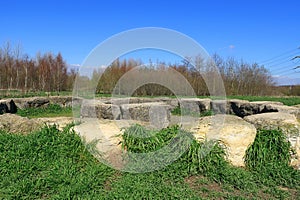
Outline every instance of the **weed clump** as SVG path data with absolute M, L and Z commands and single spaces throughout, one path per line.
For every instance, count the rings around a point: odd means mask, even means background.
M 256 136 L 254 143 L 247 149 L 245 157 L 245 163 L 248 169 L 258 174 L 258 176 L 262 182 L 272 182 L 286 186 L 295 186 L 300 185 L 300 173 L 289 166 L 292 152 L 291 145 L 287 140 L 283 133 L 278 130 L 259 130 Z

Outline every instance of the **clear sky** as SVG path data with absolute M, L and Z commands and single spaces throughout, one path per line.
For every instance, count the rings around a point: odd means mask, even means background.
M 84 0 L 80 1 L 74 0 L 45 0 L 41 1 L 27 0 L 8 0 L 0 2 L 0 46 L 9 41 L 13 44 L 21 43 L 23 51 L 33 57 L 39 51 L 43 53 L 48 52 L 61 52 L 67 63 L 71 65 L 81 64 L 90 51 L 101 42 L 113 35 L 129 29 L 144 27 L 162 27 L 176 30 L 190 36 L 203 46 L 210 54 L 217 53 L 224 57 L 230 56 L 250 62 L 256 62 L 264 65 L 282 82 L 293 83 L 300 82 L 300 70 L 292 70 L 300 64 L 298 60 L 291 61 L 289 60 L 300 53 L 300 27 L 300 0 L 293 0 L 251 0 L 225 0 L 221 1 L 207 0 L 184 1 L 142 0 L 114 0 L 96 1 Z

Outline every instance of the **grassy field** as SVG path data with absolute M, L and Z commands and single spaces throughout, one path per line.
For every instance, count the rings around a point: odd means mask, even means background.
M 252 101 L 274 101 L 281 102 L 285 105 L 291 106 L 294 105 L 300 104 L 300 97 L 279 97 L 261 96 L 229 96 L 226 98 L 233 99 L 238 99 Z
M 88 145 L 84 145 L 78 135 L 68 127 L 61 131 L 57 130 L 55 126 L 44 128 L 40 131 L 25 136 L 0 132 L 0 199 L 298 199 L 300 195 L 300 172 L 290 168 L 287 164 L 289 158 L 289 144 L 284 141 L 281 133 L 277 131 L 260 131 L 253 145 L 248 149 L 246 159 L 248 168 L 239 168 L 230 166 L 224 158 L 224 151 L 217 143 L 206 157 L 201 156 L 201 149 L 205 143 L 196 142 L 189 133 L 180 130 L 178 126 L 174 126 L 155 133 L 154 135 L 140 126 L 136 125 L 125 130 L 122 141 L 122 147 L 132 152 L 151 152 L 164 146 L 180 132 L 192 140 L 192 144 L 184 154 L 175 162 L 161 170 L 147 173 L 135 174 L 122 172 L 109 168 L 94 158 L 87 150 Z M 137 134 L 152 134 L 147 138 L 139 138 L 133 137 Z M 147 165 L 147 163 L 141 163 L 141 167 Z M 283 156 L 274 156 L 279 154 Z
M 36 108 L 32 108 L 18 109 L 17 114 L 24 117 L 32 118 L 51 117 L 72 117 L 73 115 L 72 111 L 72 107 L 62 107 L 58 105 L 54 104 L 50 104 L 50 105 L 46 107 Z

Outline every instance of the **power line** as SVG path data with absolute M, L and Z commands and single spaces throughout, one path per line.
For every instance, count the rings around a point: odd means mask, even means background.
M 295 71 L 295 68 L 296 70 L 298 65 L 294 63 L 291 64 L 282 66 L 278 66 L 274 71 L 274 68 L 268 70 L 273 74 L 276 75 L 281 74 L 292 71 Z M 300 69 L 300 66 L 299 67 Z
M 297 58 L 300 58 L 299 54 L 298 53 L 296 54 L 292 55 L 294 56 L 289 55 L 289 56 L 292 56 L 287 59 L 286 58 L 282 60 L 283 59 L 276 59 L 279 61 L 274 62 L 273 60 L 273 64 L 269 66 L 264 66 L 272 72 L 272 74 L 280 72 L 280 73 L 282 72 L 289 71 L 295 68 L 297 68 L 298 65 L 299 67 L 300 60 Z
M 261 62 L 260 61 L 260 65 L 261 65 L 272 62 L 274 60 L 276 60 L 281 57 L 291 53 L 292 52 L 298 51 L 300 48 L 300 47 L 296 47 L 298 48 L 295 48 L 291 50 L 285 52 L 279 55 L 273 57 L 269 59 L 265 60 Z
M 297 64 L 293 62 L 294 63 L 291 63 L 287 65 L 282 65 L 275 68 L 269 69 L 271 73 L 272 71 L 273 75 L 275 73 L 282 73 L 288 71 L 294 70 L 296 66 L 297 67 L 298 65 Z
M 293 66 L 287 66 L 285 67 L 282 68 L 284 69 L 272 71 L 271 70 L 272 74 L 278 74 L 276 75 L 280 74 L 290 71 L 295 70 L 291 67 Z
M 287 62 L 283 62 L 279 65 L 267 66 L 264 67 L 270 71 L 270 72 L 275 73 L 279 71 L 283 71 L 288 70 L 292 68 L 296 65 L 293 61 L 293 63 Z M 287 64 L 284 64 L 285 63 Z M 285 65 L 282 65 L 283 64 Z
M 288 72 L 288 71 L 284 73 L 277 75 L 280 76 L 287 76 L 292 75 L 298 73 L 300 72 L 298 72 L 293 69 L 293 72 Z M 291 70 L 290 69 L 290 71 L 291 71 Z
M 263 65 L 270 65 L 270 64 L 274 65 L 276 63 L 284 61 L 282 60 L 286 60 L 289 61 L 293 59 L 291 58 L 293 58 L 298 55 L 299 55 L 300 51 L 299 53 L 295 52 L 296 53 L 289 54 L 285 56 L 279 57 L 268 62 L 263 63 Z
M 291 62 L 290 60 L 284 60 L 286 61 L 282 61 L 276 64 L 275 64 L 268 66 L 269 68 L 276 67 L 280 67 L 280 65 Z

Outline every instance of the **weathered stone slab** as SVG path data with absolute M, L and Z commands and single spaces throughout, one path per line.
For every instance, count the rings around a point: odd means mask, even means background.
M 170 120 L 170 106 L 167 105 L 162 103 L 142 103 L 140 104 L 125 104 L 121 105 L 121 107 L 122 119 L 129 120 L 133 120 L 149 122 L 154 126 L 157 128 L 161 128 L 165 127 L 169 124 Z
M 226 114 L 230 113 L 230 103 L 229 105 L 228 101 L 224 100 L 215 100 L 211 101 L 211 108 L 213 112 L 213 113 L 218 114 Z
M 18 108 L 22 109 L 27 108 L 32 108 L 43 107 L 48 106 L 50 102 L 49 99 L 50 98 L 42 97 L 34 97 L 32 98 L 15 98 L 14 101 Z
M 292 114 L 296 116 L 297 119 L 300 119 L 300 108 L 294 106 L 278 105 L 274 104 L 270 104 L 270 107 L 271 105 L 272 109 L 278 111 L 276 112 L 287 113 Z
M 49 97 L 49 100 L 51 104 L 56 104 L 61 106 L 62 107 L 70 107 L 74 105 L 76 106 L 81 104 L 83 100 L 82 98 L 69 96 L 53 96 Z
M 251 124 L 236 116 L 230 115 L 214 115 L 216 116 L 211 116 L 200 118 L 198 126 L 193 128 L 192 131 L 197 139 L 201 141 L 206 140 L 204 139 L 211 140 L 217 140 L 221 142 L 225 147 L 226 152 L 228 160 L 235 166 L 244 166 L 244 159 L 245 153 L 249 145 L 253 144 L 256 134 L 256 130 L 255 126 Z
M 180 107 L 184 112 L 189 113 L 199 113 L 210 110 L 211 108 L 211 100 L 209 99 L 190 98 L 182 98 L 180 99 L 179 100 Z
M 121 116 L 120 107 L 116 105 L 110 104 L 106 104 L 100 101 L 94 100 L 85 100 L 82 102 L 81 111 L 81 117 L 86 118 L 94 118 L 105 119 L 109 119 L 113 120 L 120 119 Z

